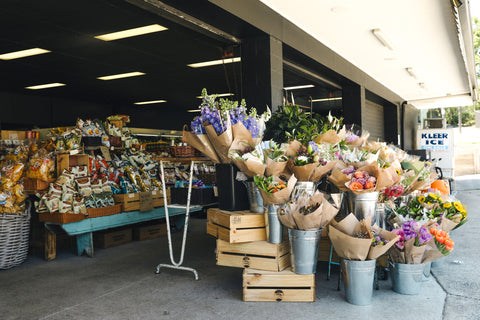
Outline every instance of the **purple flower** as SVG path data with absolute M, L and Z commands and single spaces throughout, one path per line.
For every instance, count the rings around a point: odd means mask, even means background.
M 421 245 L 425 244 L 426 243 L 432 239 L 432 236 L 429 231 L 425 227 L 421 227 L 419 231 L 418 244 Z

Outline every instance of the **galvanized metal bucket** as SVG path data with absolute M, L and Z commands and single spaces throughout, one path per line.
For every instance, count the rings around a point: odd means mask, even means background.
M 373 260 L 359 261 L 343 259 L 341 264 L 344 286 L 346 299 L 349 303 L 362 306 L 371 304 L 376 263 L 376 259 Z
M 291 194 L 290 199 L 291 200 L 297 200 L 300 196 L 304 195 L 308 196 L 312 196 L 315 192 L 317 188 L 317 184 L 315 182 L 303 181 L 297 181 Z
M 293 271 L 297 274 L 314 274 L 316 270 L 318 255 L 319 245 L 322 229 L 310 231 L 291 229 L 289 227 L 288 232 L 291 249 L 291 262 Z
M 244 181 L 244 183 L 247 189 L 247 193 L 250 207 L 250 211 L 254 213 L 264 213 L 264 208 L 263 199 L 258 188 L 255 184 L 254 182 Z
M 422 282 L 424 282 L 424 276 L 425 264 L 408 264 L 394 263 L 390 262 L 390 270 L 392 282 L 392 289 L 396 292 L 401 294 L 410 295 L 417 295 L 420 293 Z
M 362 220 L 372 216 L 372 225 L 375 223 L 380 224 L 378 216 L 376 210 L 377 201 L 378 201 L 379 192 L 373 192 L 358 194 L 356 194 L 348 190 L 344 195 L 345 207 L 343 207 L 347 210 L 347 214 L 352 213 L 356 216 L 358 220 Z
M 276 205 L 271 205 L 267 206 L 267 211 L 268 219 L 267 232 L 268 242 L 271 243 L 275 244 L 282 243 L 283 241 L 283 226 L 280 221 L 278 217 L 278 210 L 280 206 Z
M 425 263 L 424 264 L 423 277 L 423 281 L 428 281 L 430 277 L 431 273 L 431 270 L 432 262 L 427 262 Z

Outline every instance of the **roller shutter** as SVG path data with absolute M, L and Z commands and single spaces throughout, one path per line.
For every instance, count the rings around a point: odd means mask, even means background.
M 365 104 L 365 115 L 363 116 L 364 122 L 362 127 L 370 133 L 369 140 L 375 140 L 380 139 L 380 141 L 384 141 L 384 110 L 382 105 L 373 102 L 366 99 Z

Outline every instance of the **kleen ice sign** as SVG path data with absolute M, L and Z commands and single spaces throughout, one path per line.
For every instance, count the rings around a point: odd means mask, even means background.
M 421 149 L 428 150 L 448 150 L 449 142 L 449 133 L 441 132 L 422 132 L 420 137 L 421 141 L 420 143 L 421 145 Z

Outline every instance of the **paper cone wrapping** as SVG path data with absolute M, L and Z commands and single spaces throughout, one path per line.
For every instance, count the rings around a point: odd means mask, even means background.
M 309 199 L 308 204 L 313 205 L 319 203 L 321 204 L 318 209 L 311 213 L 306 215 L 301 214 L 296 210 L 291 214 L 299 230 L 317 230 L 326 226 L 335 216 L 338 212 L 338 209 L 332 206 L 324 197 L 322 193 L 317 192 Z
M 405 242 L 405 250 L 404 248 L 405 256 L 405 263 L 410 264 L 418 264 L 422 263 L 426 248 L 426 245 L 425 245 L 418 247 L 414 245 L 415 239 L 413 238 L 406 241 Z
M 445 256 L 442 252 L 440 252 L 436 245 L 434 238 L 432 238 L 425 246 L 425 254 L 422 263 L 424 263 L 434 261 Z
M 390 232 L 380 228 L 375 228 L 375 231 L 383 237 L 383 239 L 390 241 L 386 244 L 373 247 L 373 245 L 370 249 L 368 256 L 368 260 L 372 260 L 377 258 L 384 254 L 385 253 L 400 239 L 400 236 L 399 236 L 393 232 Z
M 274 161 L 266 156 L 265 155 L 266 163 L 266 167 L 265 174 L 267 177 L 272 176 L 280 176 L 285 173 L 284 172 L 287 166 L 287 161 L 278 162 Z
M 328 131 L 320 135 L 316 138 L 315 138 L 314 142 L 318 144 L 325 143 L 335 145 L 337 144 L 342 140 L 335 130 L 328 130 Z
M 315 163 L 307 164 L 302 166 L 298 166 L 292 165 L 292 170 L 293 174 L 297 177 L 298 181 L 314 181 L 309 179 L 312 177 L 314 171 L 318 165 L 320 163 L 316 162 L 313 162 Z
M 265 169 L 265 164 L 262 163 L 260 159 L 249 159 L 245 161 L 241 160 L 233 160 L 233 162 L 238 168 L 242 172 L 249 177 L 254 177 L 252 176 L 258 175 L 263 176 Z
M 299 149 L 302 145 L 300 142 L 296 140 L 292 140 L 289 144 L 285 152 L 285 155 L 288 157 L 292 157 L 296 156 Z
M 338 160 L 333 161 L 329 162 L 328 163 L 322 166 L 320 165 L 315 168 L 313 173 L 311 177 L 310 176 L 311 181 L 318 181 L 324 176 L 330 172 L 335 166 L 337 164 Z
M 392 246 L 390 250 L 389 251 L 389 256 L 393 263 L 394 262 L 403 264 L 407 263 L 405 261 L 405 253 L 399 250 L 396 246 Z
M 449 232 L 455 228 L 458 224 L 459 223 L 456 223 L 447 218 L 442 218 L 440 224 L 440 228 L 438 229 L 445 231 L 445 232 Z
M 347 188 L 346 183 L 350 181 L 351 178 L 349 176 L 342 173 L 341 169 L 338 169 L 334 168 L 331 174 L 328 178 L 328 180 L 334 184 L 339 190 L 344 191 L 349 191 L 348 186 Z
M 202 153 L 216 163 L 220 163 L 220 160 L 213 147 L 207 136 L 208 135 L 203 134 L 199 135 L 194 134 L 184 129 L 183 134 L 182 141 L 185 142 Z
M 287 202 L 294 187 L 297 181 L 297 180 L 293 174 L 288 181 L 287 183 L 287 187 L 275 193 L 269 194 L 263 190 L 261 189 L 260 188 L 260 193 L 264 202 L 264 205 L 281 205 Z
M 358 260 L 363 261 L 367 258 L 372 240 L 370 239 L 366 239 L 356 238 L 352 236 L 337 230 L 333 225 L 329 225 L 329 237 L 336 252 L 339 257 L 350 260 Z
M 335 227 L 338 230 L 346 234 L 350 235 L 354 234 L 356 228 L 359 221 L 358 220 L 353 213 L 350 213 L 343 219 L 340 222 L 332 221 L 331 225 Z
M 242 150 L 244 149 L 246 145 L 255 145 L 255 144 L 251 135 L 251 132 L 245 127 L 241 121 L 239 121 L 234 125 L 232 126 L 233 140 L 233 141 L 230 147 L 230 150 Z
M 322 208 L 323 212 L 322 217 L 320 224 L 320 228 L 325 228 L 329 223 L 333 221 L 334 217 L 338 214 L 339 210 L 339 206 L 337 207 L 334 206 L 330 203 L 324 198 L 322 201 Z
M 286 227 L 292 229 L 298 229 L 298 228 L 293 218 L 293 215 L 289 214 L 278 214 L 279 219 L 282 224 Z
M 212 125 L 205 126 L 208 137 L 212 144 L 222 163 L 230 163 L 232 162 L 228 155 L 229 150 L 233 141 L 233 135 L 231 127 L 228 127 L 225 132 L 218 136 L 215 130 Z

